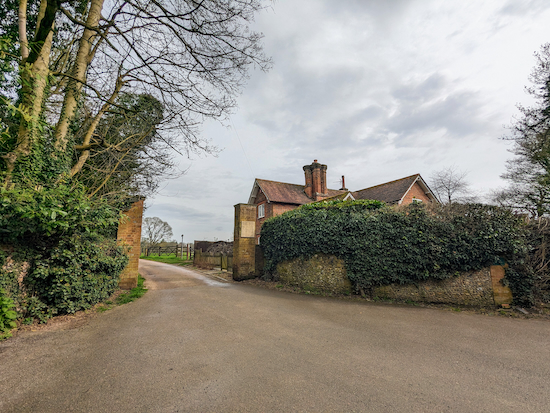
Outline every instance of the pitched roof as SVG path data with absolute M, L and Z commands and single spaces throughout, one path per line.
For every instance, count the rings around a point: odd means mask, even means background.
M 261 179 L 256 179 L 252 192 L 250 196 L 249 203 L 254 203 L 254 199 L 257 195 L 259 189 L 261 189 L 269 202 L 275 202 L 299 205 L 307 204 L 313 202 L 304 192 L 305 186 Z M 348 191 L 346 191 L 327 189 L 329 197 L 335 196 Z
M 389 203 L 399 203 L 414 184 L 418 183 L 427 196 L 433 201 L 438 202 L 437 199 L 419 174 L 415 174 L 410 176 L 357 191 L 353 191 L 328 189 L 328 196 L 325 200 L 345 198 L 348 193 L 355 199 L 366 199 L 377 200 Z M 304 193 L 305 186 L 261 179 L 256 179 L 248 202 L 250 204 L 254 204 L 254 201 L 258 194 L 259 190 L 263 192 L 269 202 L 274 202 L 299 205 L 315 202 Z
M 355 199 L 351 191 L 344 190 L 340 190 L 336 191 L 335 189 L 336 192 L 340 192 L 335 195 L 327 197 L 329 198 L 324 198 L 323 201 L 344 200 L 355 200 Z
M 370 187 L 358 191 L 352 192 L 353 196 L 357 199 L 369 199 L 382 201 L 388 203 L 396 203 L 401 201 L 404 196 L 409 190 L 415 182 L 418 182 L 428 197 L 432 200 L 436 199 L 432 192 L 425 183 L 419 174 L 415 174 L 407 177 Z

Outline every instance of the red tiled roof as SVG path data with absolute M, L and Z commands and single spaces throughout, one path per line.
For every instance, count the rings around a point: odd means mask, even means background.
M 366 199 L 377 200 L 389 203 L 394 203 L 400 201 L 411 186 L 420 175 L 416 174 L 410 176 L 375 186 L 353 192 L 352 195 L 357 199 Z
M 314 201 L 307 196 L 304 191 L 305 186 L 260 179 L 255 179 L 267 199 L 271 202 L 275 202 L 299 205 L 308 204 Z M 346 191 L 327 189 L 329 197 L 330 197 L 348 192 Z

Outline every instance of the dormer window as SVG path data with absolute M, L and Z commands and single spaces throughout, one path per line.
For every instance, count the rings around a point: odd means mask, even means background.
M 258 213 L 258 219 L 266 217 L 265 216 L 265 204 L 260 204 L 257 209 Z

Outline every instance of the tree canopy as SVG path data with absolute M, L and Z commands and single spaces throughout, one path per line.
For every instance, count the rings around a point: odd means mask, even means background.
M 148 247 L 157 245 L 163 242 L 170 241 L 173 236 L 173 231 L 170 225 L 166 222 L 157 217 L 148 217 L 143 219 L 143 230 L 142 243 Z
M 496 199 L 499 203 L 529 212 L 533 217 L 540 217 L 550 213 L 550 43 L 546 43 L 541 48 L 540 52 L 535 53 L 536 64 L 529 78 L 532 86 L 526 88 L 527 93 L 535 99 L 535 105 L 529 107 L 518 105 L 521 115 L 512 121 L 510 139 L 515 142 L 512 152 L 517 156 L 507 162 L 507 172 L 501 176 L 510 182 L 509 187 L 497 194 Z
M 246 81 L 248 68 L 253 65 L 265 71 L 271 62 L 263 53 L 260 42 L 262 36 L 248 28 L 255 14 L 263 7 L 261 0 L 116 0 L 108 3 L 103 0 L 6 0 L 1 7 L 0 50 L 0 82 L 2 143 L 0 149 L 3 186 L 30 184 L 48 185 L 68 179 L 80 179 L 87 187 L 89 195 L 111 196 L 114 188 L 124 181 L 131 182 L 124 189 L 153 186 L 154 170 L 165 172 L 169 166 L 166 149 L 188 153 L 196 151 L 214 151 L 208 141 L 201 137 L 198 128 L 205 118 L 224 119 L 236 106 L 236 97 Z
M 450 204 L 454 202 L 474 202 L 474 197 L 470 188 L 470 186 L 466 179 L 467 173 L 459 170 L 453 166 L 451 166 L 444 169 L 434 172 L 430 178 L 430 187 L 442 203 Z

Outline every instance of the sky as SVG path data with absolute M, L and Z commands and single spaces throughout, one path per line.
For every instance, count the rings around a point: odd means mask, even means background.
M 466 180 L 481 198 L 506 185 L 500 176 L 505 170 L 506 160 L 513 157 L 506 127 L 519 112 L 516 105 L 533 105 L 533 100 L 524 90 L 535 63 L 533 53 L 550 40 L 550 2 L 546 0 L 321 0 L 277 0 L 257 15 L 252 29 L 264 33 L 264 52 L 273 58 L 273 68 L 267 73 L 251 68 L 249 81 L 238 100 L 238 108 L 224 124 L 211 120 L 204 124 L 203 135 L 221 150 L 217 155 L 178 156 L 179 169 L 186 172 L 177 179 L 164 181 L 157 195 L 146 200 L 145 217 L 158 217 L 171 224 L 175 240 L 187 242 L 198 240 L 233 240 L 234 204 L 247 202 L 256 178 L 304 185 L 303 167 L 316 160 L 327 165 L 327 187 L 339 190 L 343 174 L 347 189 L 357 190 L 418 173 L 429 183 L 434 173 L 450 167 L 467 173 Z

